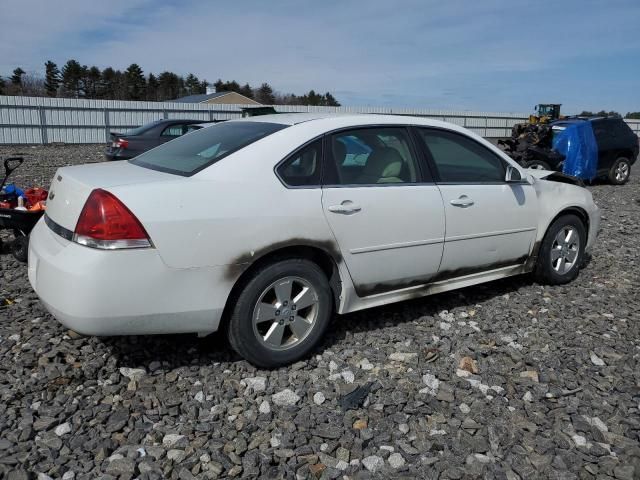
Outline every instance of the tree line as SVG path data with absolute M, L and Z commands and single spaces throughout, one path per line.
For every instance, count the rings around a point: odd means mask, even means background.
M 640 112 L 629 112 L 623 117 L 619 112 L 613 111 L 608 111 L 602 110 L 597 112 L 587 111 L 582 111 L 578 116 L 584 116 L 591 117 L 595 116 L 600 117 L 612 116 L 613 117 L 621 117 L 627 119 L 640 119 Z
M 108 67 L 102 70 L 95 66 L 88 67 L 71 58 L 60 68 L 52 61 L 47 61 L 44 65 L 44 74 L 28 73 L 20 67 L 13 70 L 12 75 L 6 79 L 0 76 L 0 95 L 17 95 L 96 99 L 159 101 L 171 100 L 189 95 L 204 94 L 211 84 L 191 73 L 184 77 L 173 72 L 165 71 L 158 74 L 151 73 L 147 75 L 138 64 L 132 64 L 124 71 Z M 280 104 L 338 106 L 341 105 L 329 91 L 323 94 L 311 90 L 305 95 L 283 94 L 274 90 L 272 86 L 265 82 L 258 87 L 253 87 L 247 83 L 241 84 L 235 80 L 227 81 L 220 79 L 213 84 L 217 92 L 226 91 L 236 92 L 263 104 Z

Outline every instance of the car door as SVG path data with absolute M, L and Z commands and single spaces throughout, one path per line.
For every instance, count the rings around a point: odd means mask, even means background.
M 408 130 L 403 127 L 377 127 L 344 130 L 328 135 L 325 139 L 324 172 L 322 202 L 324 213 L 336 239 L 359 296 L 366 296 L 426 283 L 437 273 L 442 255 L 444 235 L 444 206 L 438 188 L 421 165 Z
M 430 128 L 416 128 L 418 142 L 422 145 L 441 192 L 444 203 L 446 222 L 445 244 L 439 278 L 453 277 L 496 268 L 524 263 L 532 249 L 537 227 L 537 198 L 533 187 L 524 181 L 516 183 L 505 181 L 507 162 L 481 143 L 464 134 L 442 129 Z

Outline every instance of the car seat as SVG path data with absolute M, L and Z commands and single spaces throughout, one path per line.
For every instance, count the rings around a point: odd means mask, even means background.
M 358 184 L 364 184 L 403 183 L 403 181 L 400 177 L 403 166 L 403 160 L 397 149 L 390 147 L 385 147 L 374 150 L 369 156 L 362 172 L 358 178 Z

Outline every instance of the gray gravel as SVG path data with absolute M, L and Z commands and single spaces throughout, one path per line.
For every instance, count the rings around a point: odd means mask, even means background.
M 126 479 L 255 477 L 266 478 L 497 478 L 501 479 L 558 478 L 640 478 L 640 271 L 637 260 L 640 243 L 640 174 L 625 186 L 590 186 L 604 214 L 602 232 L 590 263 L 573 284 L 545 288 L 526 278 L 511 279 L 337 318 L 318 354 L 291 367 L 261 372 L 235 356 L 217 335 L 202 340 L 188 335 L 155 337 L 73 338 L 43 309 L 28 285 L 26 267 L 4 254 L 0 260 L 0 297 L 14 302 L 0 310 L 0 478 Z M 0 157 L 18 151 L 29 154 L 29 169 L 18 180 L 48 183 L 57 165 L 101 160 L 100 146 L 68 146 L 64 147 L 0 147 Z M 368 381 L 375 382 L 363 408 L 342 412 L 338 406 L 340 397 Z

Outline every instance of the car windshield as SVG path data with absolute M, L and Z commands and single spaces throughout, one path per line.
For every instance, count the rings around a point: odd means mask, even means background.
M 162 122 L 162 120 L 158 120 L 138 127 L 130 130 L 126 131 L 124 135 L 127 136 L 134 136 L 141 135 L 155 126 Z
M 136 165 L 168 173 L 186 176 L 190 176 L 211 165 L 226 156 L 286 127 L 287 125 L 263 122 L 237 121 L 239 122 L 226 122 L 198 130 L 153 149 L 138 156 L 130 162 Z

